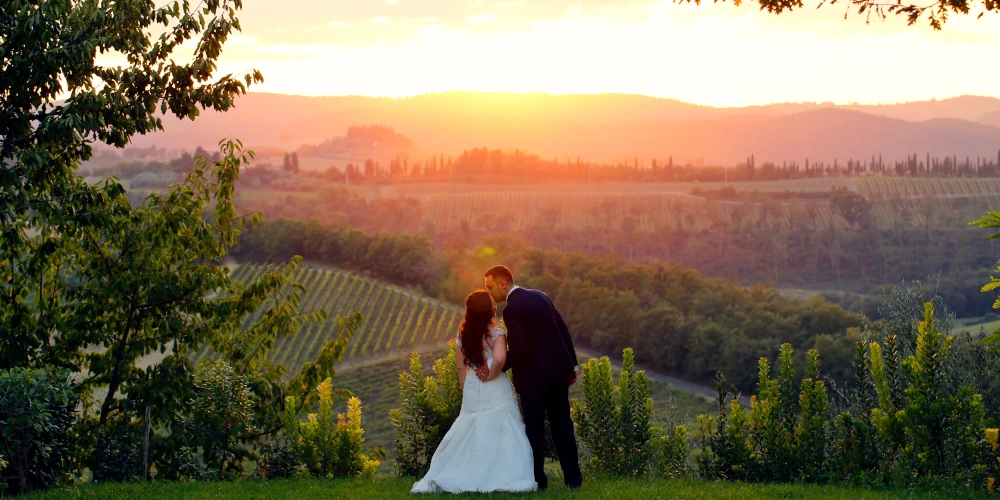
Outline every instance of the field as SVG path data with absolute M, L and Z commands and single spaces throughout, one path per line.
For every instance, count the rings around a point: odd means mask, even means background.
M 362 327 L 357 331 L 348 350 L 345 360 L 352 361 L 409 352 L 422 345 L 439 345 L 456 334 L 462 312 L 458 307 L 426 297 L 412 291 L 347 271 L 305 266 L 298 271 L 297 280 L 307 288 L 300 304 L 300 310 L 306 311 L 324 308 L 330 315 L 328 321 L 309 324 L 298 335 L 278 340 L 270 358 L 283 364 L 290 373 L 296 372 L 306 361 L 315 357 L 324 342 L 335 337 L 337 333 L 336 316 L 359 312 L 365 317 Z M 248 280 L 262 274 L 267 265 L 247 264 L 237 267 L 233 274 L 235 280 Z M 207 347 L 193 356 L 196 361 L 211 355 Z
M 461 498 L 504 498 L 559 499 L 581 498 L 623 500 L 670 499 L 851 499 L 864 500 L 904 498 L 953 500 L 957 498 L 989 498 L 985 494 L 951 488 L 934 490 L 888 489 L 871 490 L 842 485 L 786 484 L 752 484 L 733 482 L 680 479 L 605 479 L 585 480 L 580 491 L 570 490 L 553 480 L 547 492 L 524 494 L 466 494 Z M 30 500 L 55 499 L 63 500 L 90 499 L 114 500 L 139 498 L 148 499 L 297 499 L 318 498 L 335 500 L 344 499 L 409 499 L 412 480 L 383 477 L 373 479 L 319 480 L 321 479 L 223 482 L 210 483 L 92 484 L 66 487 L 23 497 Z M 432 498 L 455 498 L 451 495 L 427 495 Z
M 685 193 L 633 194 L 609 193 L 577 193 L 557 188 L 555 193 L 463 193 L 430 195 L 425 202 L 425 217 L 438 231 L 452 231 L 466 224 L 478 227 L 501 227 L 516 231 L 551 228 L 563 230 L 582 230 L 588 228 L 622 230 L 631 218 L 636 231 L 652 232 L 660 228 L 695 230 L 705 230 L 724 225 L 732 229 L 790 229 L 803 227 L 848 229 L 847 222 L 836 214 L 831 204 L 825 200 L 809 201 L 771 201 L 767 202 L 715 201 Z M 929 202 L 917 197 L 871 201 L 872 220 L 878 228 L 938 226 L 961 226 L 1000 204 L 1000 196 L 995 195 L 970 197 L 936 197 Z
M 993 320 L 995 321 L 981 322 L 978 321 L 965 324 L 956 324 L 952 333 L 956 335 L 967 333 L 974 336 L 978 335 L 985 330 L 986 335 L 1000 329 L 1000 320 Z
M 976 197 L 980 196 L 995 197 L 1000 193 L 1000 178 L 932 178 L 881 176 L 865 176 L 859 178 L 858 191 L 867 198 L 871 199 L 939 197 Z
M 537 230 L 620 230 L 631 225 L 638 232 L 654 232 L 660 229 L 706 230 L 724 225 L 730 229 L 794 229 L 802 227 L 848 229 L 846 221 L 837 214 L 827 198 L 802 199 L 797 193 L 829 193 L 832 188 L 843 188 L 869 199 L 874 226 L 884 229 L 907 227 L 959 227 L 1000 205 L 1000 178 L 923 178 L 880 176 L 863 176 L 777 181 L 718 183 L 623 183 L 515 185 L 416 183 L 352 186 L 352 190 L 365 196 L 368 200 L 410 197 L 419 200 L 423 207 L 421 227 L 429 227 L 438 232 L 460 232 L 464 226 L 519 232 Z M 317 192 L 271 191 L 263 187 L 242 190 L 240 197 L 252 206 L 266 202 L 285 215 L 300 213 L 303 218 L 322 216 L 310 209 L 320 199 Z M 698 192 L 716 191 L 729 186 L 739 192 L 752 194 L 755 199 L 723 200 L 699 196 Z

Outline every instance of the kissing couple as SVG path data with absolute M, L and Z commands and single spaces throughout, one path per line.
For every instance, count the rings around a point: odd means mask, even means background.
M 411 493 L 514 492 L 545 490 L 549 484 L 543 468 L 546 446 L 544 423 L 547 416 L 566 485 L 578 489 L 582 481 L 573 423 L 571 419 L 568 390 L 581 374 L 568 329 L 552 301 L 544 292 L 516 286 L 511 271 L 503 266 L 495 266 L 485 273 L 485 290 L 476 290 L 465 299 L 466 311 L 457 339 L 456 358 L 463 397 L 460 413 L 434 453 L 428 473 L 412 487 Z M 507 332 L 494 323 L 498 303 L 505 303 L 503 317 Z M 508 376 L 500 376 L 509 370 L 513 377 L 513 387 Z M 520 410 L 514 391 L 520 396 Z

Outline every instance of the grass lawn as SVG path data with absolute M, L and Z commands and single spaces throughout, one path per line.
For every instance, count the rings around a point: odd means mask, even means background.
M 871 499 L 896 498 L 931 499 L 987 498 L 985 494 L 977 494 L 964 490 L 916 490 L 900 489 L 870 490 L 842 486 L 785 484 L 781 485 L 733 483 L 717 481 L 642 479 L 586 481 L 580 491 L 568 490 L 559 483 L 543 493 L 483 495 L 464 494 L 460 498 L 515 498 L 562 499 L 577 498 L 622 500 L 657 499 L 703 499 L 707 498 L 742 499 L 780 498 L 785 499 Z M 287 480 L 261 481 L 251 480 L 228 483 L 175 483 L 82 485 L 63 488 L 23 497 L 27 499 L 100 499 L 104 500 L 133 499 L 170 499 L 181 498 L 222 500 L 227 499 L 395 499 L 414 498 L 409 493 L 411 481 L 385 477 L 380 477 L 373 480 Z M 451 495 L 439 495 L 430 498 L 449 498 Z

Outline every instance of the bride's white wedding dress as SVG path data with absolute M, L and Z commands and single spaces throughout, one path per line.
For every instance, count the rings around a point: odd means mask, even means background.
M 505 373 L 486 383 L 477 379 L 474 366 L 469 368 L 464 385 L 462 407 L 459 415 L 433 455 L 428 473 L 412 487 L 411 493 L 434 493 L 489 492 L 504 491 L 509 492 L 532 491 L 537 489 L 533 471 L 533 456 L 511 382 Z M 492 327 L 487 344 L 491 347 L 498 336 L 506 334 L 502 329 Z M 492 365 L 492 348 L 483 351 L 488 365 Z

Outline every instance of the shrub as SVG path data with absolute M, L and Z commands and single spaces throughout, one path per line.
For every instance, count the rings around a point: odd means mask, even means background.
M 20 494 L 31 490 L 53 487 L 65 474 L 66 457 L 69 451 L 68 433 L 75 421 L 78 400 L 68 373 L 49 369 L 15 368 L 7 371 L 0 371 L 0 453 L 9 463 L 1 470 L 0 483 L 4 484 L 12 494 Z
M 644 371 L 635 371 L 633 350 L 627 347 L 623 354 L 623 367 L 616 387 L 614 383 L 610 360 L 606 357 L 590 360 L 583 367 L 583 383 L 584 401 L 573 400 L 572 413 L 577 424 L 579 438 L 586 448 L 590 458 L 584 464 L 591 473 L 613 476 L 632 476 L 647 473 L 653 464 L 654 452 L 653 441 L 654 429 L 651 425 L 652 415 L 652 400 L 649 396 L 649 383 Z
M 985 429 L 985 436 L 986 444 L 988 449 L 987 454 L 987 474 L 986 487 L 989 493 L 995 493 L 997 486 L 997 481 L 1000 476 L 1000 447 L 1000 443 L 998 443 L 998 428 Z M 1 462 L 3 457 L 0 457 Z
M 394 445 L 396 453 L 395 469 L 398 476 L 422 477 L 429 469 L 431 457 L 460 412 L 462 399 L 455 354 L 456 344 L 451 340 L 446 358 L 435 360 L 433 370 L 436 376 L 424 376 L 420 356 L 415 353 L 411 355 L 410 370 L 401 374 L 399 385 L 401 408 L 390 410 L 390 420 L 395 431 Z
M 754 477 L 756 467 L 751 458 L 751 450 L 748 445 L 747 430 L 747 418 L 745 410 L 737 398 L 730 398 L 727 378 L 720 372 L 715 378 L 716 399 L 718 411 L 716 415 L 699 415 L 698 422 L 700 430 L 699 447 L 694 456 L 698 471 L 704 478 L 741 480 Z
M 249 385 L 245 377 L 236 374 L 227 362 L 219 360 L 200 367 L 194 378 L 195 396 L 190 403 L 190 414 L 183 424 L 191 444 L 203 449 L 203 463 L 216 480 L 228 480 L 241 476 L 243 472 L 243 460 L 249 456 L 248 450 L 238 446 L 239 442 L 247 439 L 252 431 L 251 424 L 254 414 Z M 193 477 L 198 475 L 188 471 Z
M 903 404 L 894 401 L 888 374 L 896 362 L 884 359 L 882 346 L 877 343 L 870 344 L 870 364 L 879 404 L 872 412 L 872 419 L 885 448 L 896 461 L 896 471 L 912 471 L 910 477 L 917 479 L 930 476 L 963 479 L 971 474 L 975 465 L 979 463 L 979 444 L 984 434 L 985 409 L 980 396 L 967 386 L 954 391 L 950 387 L 946 366 L 952 345 L 952 337 L 945 337 L 938 329 L 933 306 L 929 301 L 924 308 L 924 319 L 919 323 L 915 352 L 901 363 L 906 384 Z
M 802 480 L 816 481 L 826 477 L 825 463 L 828 446 L 828 426 L 826 422 L 829 405 L 829 399 L 825 383 L 819 375 L 819 352 L 811 349 L 808 353 L 807 376 L 801 381 L 799 399 L 800 412 L 795 433 L 798 461 L 798 475 Z
M 299 462 L 294 450 L 291 445 L 280 440 L 276 443 L 268 443 L 262 446 L 261 456 L 258 462 L 258 476 L 264 479 L 281 479 L 294 477 L 299 469 Z
M 762 479 L 786 481 L 794 476 L 797 462 L 794 426 L 796 419 L 795 415 L 792 349 L 789 344 L 782 344 L 779 355 L 779 373 L 776 379 L 770 379 L 771 363 L 765 358 L 759 359 L 759 371 L 758 394 L 751 398 L 751 409 L 749 417 L 750 435 L 754 453 L 760 460 Z
M 101 436 L 97 441 L 97 446 L 94 453 L 101 455 L 101 459 L 96 461 L 97 465 L 93 471 L 94 482 L 108 481 L 119 482 L 135 481 L 143 478 L 145 473 L 141 469 L 142 459 L 143 427 L 122 423 L 101 430 Z
M 678 424 L 668 431 L 660 434 L 654 441 L 654 446 L 657 455 L 656 472 L 664 477 L 675 478 L 685 475 L 689 468 L 690 449 L 688 442 L 688 434 L 686 428 Z
M 827 421 L 828 399 L 825 383 L 819 376 L 819 356 L 816 350 L 809 351 L 807 372 L 797 392 L 794 382 L 793 350 L 789 344 L 783 344 L 779 352 L 777 377 L 771 379 L 771 363 L 765 358 L 759 359 L 758 394 L 751 397 L 749 415 L 736 399 L 727 400 L 726 379 L 720 374 L 717 378 L 716 387 L 719 412 L 717 416 L 699 416 L 702 434 L 701 448 L 695 456 L 699 470 L 704 477 L 737 480 L 789 481 L 794 480 L 817 481 L 828 477 L 827 461 L 829 428 Z
M 308 421 L 302 422 L 291 412 L 286 413 L 285 434 L 291 445 L 297 460 L 304 465 L 311 475 L 322 478 L 341 478 L 360 475 L 366 477 L 374 476 L 381 462 L 372 454 L 366 454 L 363 449 L 364 443 L 364 432 L 361 422 L 362 415 L 361 402 L 357 397 L 351 397 L 348 401 L 347 415 L 339 414 L 334 418 L 333 408 L 334 400 L 331 380 L 327 379 L 317 387 L 319 403 L 318 413 L 308 414 Z M 286 408 L 296 408 L 296 403 L 292 396 L 286 400 Z

